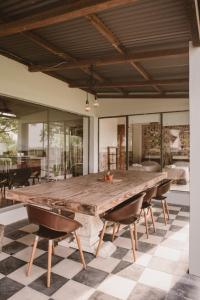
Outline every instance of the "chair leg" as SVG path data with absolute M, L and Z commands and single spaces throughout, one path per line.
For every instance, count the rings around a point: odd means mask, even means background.
M 137 226 L 135 221 L 134 226 L 134 233 L 135 245 L 135 249 L 138 250 L 138 245 L 137 232 Z
M 115 223 L 114 222 L 113 228 L 112 241 L 113 243 L 115 236 L 116 228 L 117 224 Z
M 118 227 L 116 233 L 118 233 L 120 229 L 120 224 L 118 224 Z
M 141 209 L 140 211 L 139 220 L 141 218 L 143 209 Z
M 144 215 L 146 230 L 147 238 L 148 240 L 149 235 L 148 228 L 147 217 L 145 209 L 144 211 Z
M 164 200 L 165 204 L 165 206 L 167 214 L 168 219 L 169 221 L 169 212 L 168 205 L 166 200 Z
M 164 217 L 165 225 L 167 225 L 167 221 L 165 209 L 165 205 L 164 200 L 161 200 L 163 209 L 163 213 Z
M 36 236 L 35 239 L 32 249 L 31 257 L 29 263 L 28 262 L 27 276 L 29 276 L 31 272 L 33 262 L 35 253 L 37 247 L 38 239 L 39 241 L 39 236 Z
M 96 256 L 98 256 L 99 251 L 101 244 L 102 243 L 106 228 L 107 224 L 107 221 L 105 221 L 103 228 L 101 232 L 100 238 L 99 241 L 96 252 Z
M 155 224 L 155 220 L 154 219 L 152 207 L 150 207 L 150 211 L 151 215 L 152 223 L 154 231 L 155 233 L 156 231 Z
M 52 243 L 52 254 L 55 255 L 55 245 L 53 240 Z
M 84 257 L 81 245 L 79 236 L 75 233 L 77 232 L 74 232 L 76 240 L 79 250 L 81 262 L 82 262 L 84 269 L 86 269 L 86 266 Z
M 135 242 L 133 233 L 133 229 L 131 225 L 129 227 L 130 229 L 130 233 L 131 237 L 132 249 L 133 253 L 134 263 L 136 261 L 136 257 L 135 246 Z
M 47 286 L 49 289 L 51 282 L 51 265 L 52 257 L 53 241 L 51 240 L 49 240 L 48 249 L 48 263 L 47 278 Z

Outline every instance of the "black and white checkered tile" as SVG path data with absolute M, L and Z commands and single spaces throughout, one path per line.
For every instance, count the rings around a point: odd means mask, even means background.
M 46 288 L 47 254 L 47 243 L 44 239 L 39 242 L 33 267 L 30 278 L 26 276 L 27 262 L 30 256 L 36 226 L 23 221 L 6 227 L 3 250 L 0 254 L 0 300 L 12 299 L 13 300 L 47 299 L 62 300 L 79 300 L 94 299 L 98 300 L 131 299 L 137 300 L 142 299 L 154 300 L 165 299 L 200 299 L 197 281 L 192 279 L 187 273 L 188 267 L 188 245 L 189 211 L 186 207 L 174 206 L 170 205 L 170 221 L 166 227 L 163 222 L 162 211 L 159 205 L 154 204 L 154 211 L 156 222 L 156 234 L 150 227 L 150 231 L 149 239 L 146 238 L 145 229 L 142 219 L 138 227 L 138 236 L 139 240 L 138 244 L 137 261 L 133 263 L 129 231 L 125 227 L 121 229 L 114 242 L 118 249 L 108 258 L 94 257 L 92 254 L 84 253 L 87 266 L 87 270 L 83 270 L 78 251 L 74 249 L 57 246 L 52 261 L 52 283 L 50 288 Z M 106 241 L 110 239 L 110 235 L 108 232 L 105 236 Z M 187 288 L 183 287 L 187 284 Z

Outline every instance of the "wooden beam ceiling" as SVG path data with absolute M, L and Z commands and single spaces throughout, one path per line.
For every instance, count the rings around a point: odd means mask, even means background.
M 95 86 L 97 88 L 101 87 L 105 88 L 124 87 L 143 87 L 157 85 L 173 85 L 185 83 L 188 83 L 188 78 L 181 78 L 179 79 L 173 79 L 157 80 L 145 81 L 121 82 L 115 82 L 110 83 L 108 82 L 100 83 L 96 83 Z M 78 83 L 78 82 L 74 84 L 70 84 L 69 86 L 75 88 L 73 87 L 80 88 L 87 88 L 88 86 L 87 84 L 83 83 Z
M 162 95 L 157 93 L 150 93 L 142 94 L 144 93 L 130 94 L 124 96 L 115 94 L 108 93 L 110 94 L 105 94 L 101 93 L 103 94 L 97 94 L 98 99 L 152 99 L 156 98 L 161 99 L 180 98 L 182 99 L 190 97 L 189 96 L 189 94 L 187 93 L 166 93 Z
M 167 49 L 150 51 L 134 53 L 132 54 L 128 54 L 124 56 L 112 57 L 106 57 L 94 59 L 86 59 L 78 60 L 77 58 L 76 62 L 63 62 L 62 64 L 58 65 L 59 64 L 53 65 L 35 65 L 29 68 L 29 71 L 33 72 L 44 71 L 52 71 L 61 70 L 74 69 L 82 67 L 90 67 L 91 65 L 96 66 L 103 66 L 116 64 L 133 63 L 133 59 L 135 63 L 142 61 L 145 61 L 151 59 L 163 58 L 170 57 L 177 57 L 184 56 L 188 55 L 188 47 L 181 47 L 183 48 L 171 49 Z M 66 53 L 58 53 L 54 51 L 53 53 L 56 55 L 64 58 L 65 54 Z M 51 49 L 48 50 L 51 51 Z M 67 61 L 67 56 L 66 59 Z
M 189 20 L 190 21 L 191 33 L 192 41 L 194 46 L 200 46 L 200 1 L 198 0 L 186 0 L 186 10 L 188 14 Z
M 68 53 L 64 52 L 58 47 L 54 45 L 48 41 L 31 31 L 26 31 L 28 32 L 21 32 L 20 34 L 27 38 L 42 48 L 53 54 L 58 57 L 63 59 L 65 62 L 69 62 L 73 63 L 77 65 L 77 59 Z M 108 79 L 106 79 L 102 76 L 101 76 L 95 71 L 91 72 L 90 67 L 90 65 L 89 65 L 85 67 L 78 66 L 78 68 L 88 75 L 92 76 L 97 80 L 101 82 L 103 82 Z M 69 84 L 74 82 L 71 80 L 66 80 L 63 76 L 53 73 L 54 74 L 49 74 L 49 70 L 40 70 L 40 71 L 63 81 Z M 29 63 L 28 66 L 29 70 L 32 67 L 36 67 L 36 65 L 32 63 Z M 90 89 L 86 89 L 91 93 L 95 94 L 95 92 Z M 0 17 L 0 21 L 5 22 L 5 18 Z M 114 90 L 119 90 L 117 91 L 121 92 L 121 89 L 117 88 Z
M 30 32 L 26 32 L 20 33 L 24 36 L 29 39 L 36 44 L 50 52 L 56 56 L 61 58 L 66 62 L 72 62 L 75 64 L 77 64 L 77 59 L 67 53 L 62 51 L 61 49 L 49 42 L 39 36 L 39 35 L 29 31 Z M 91 72 L 89 68 L 87 67 L 80 67 L 82 66 L 78 67 L 80 69 L 85 73 L 89 75 L 91 75 Z M 93 72 L 93 76 L 99 81 L 104 81 L 105 79 L 97 73 L 95 72 Z M 48 69 L 46 70 L 41 70 L 39 71 L 45 72 L 49 71 Z
M 80 17 L 87 16 L 87 15 L 100 12 L 104 10 L 117 7 L 122 6 L 136 2 L 137 0 L 78 0 L 80 1 L 75 1 L 69 4 L 63 4 L 56 8 L 46 10 L 46 11 L 30 16 L 24 18 L 20 20 L 10 22 L 0 26 L 0 37 L 6 36 L 22 32 L 55 24 L 68 21 Z
M 95 28 L 111 43 L 118 53 L 119 53 L 125 57 L 126 55 L 126 51 L 124 47 L 120 41 L 119 40 L 107 26 L 101 21 L 99 17 L 98 17 L 94 14 L 90 15 L 87 15 L 86 17 Z M 148 80 L 152 80 L 152 78 L 144 68 L 138 63 L 139 62 L 135 63 L 134 60 L 130 62 L 131 66 L 145 79 Z M 163 93 L 162 89 L 158 86 L 156 85 L 152 85 L 152 86 L 157 92 L 162 93 Z

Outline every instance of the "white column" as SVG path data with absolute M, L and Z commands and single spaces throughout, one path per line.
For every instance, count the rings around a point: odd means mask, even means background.
M 200 261 L 199 257 L 200 251 L 200 47 L 194 47 L 190 44 L 189 58 L 190 72 L 189 84 L 190 96 L 189 94 L 190 102 L 190 141 L 191 145 L 190 152 L 190 211 L 190 241 L 189 250 L 190 248 L 189 257 L 189 272 L 192 274 L 200 277 Z
M 89 169 L 90 173 L 94 173 L 98 172 L 98 118 L 96 117 L 90 117 L 90 142 L 89 159 Z
M 83 119 L 83 175 L 87 175 L 88 173 L 88 150 L 89 152 L 88 145 L 88 129 L 89 119 L 85 117 Z

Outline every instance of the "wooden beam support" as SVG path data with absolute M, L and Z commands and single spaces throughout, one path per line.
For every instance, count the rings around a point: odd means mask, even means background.
M 173 93 L 175 94 L 169 93 L 171 94 L 164 93 L 163 95 L 156 93 L 144 94 L 140 93 L 136 94 L 129 94 L 124 96 L 119 94 L 113 94 L 109 93 L 111 94 L 97 94 L 98 99 L 152 99 L 156 98 L 161 99 L 180 98 L 182 99 L 190 97 L 188 93 Z
M 90 14 L 97 13 L 108 9 L 126 5 L 129 4 L 134 3 L 139 0 L 80 0 L 72 3 L 61 5 L 59 7 L 47 10 L 43 12 L 33 15 L 30 17 L 26 17 L 20 20 L 15 21 L 7 23 L 8 24 L 1 25 L 0 30 L 0 37 L 6 36 L 22 32 L 55 24 L 68 21 L 76 18 L 86 16 Z
M 140 61 L 145 61 L 150 59 L 154 59 L 168 57 L 177 57 L 184 56 L 188 55 L 188 47 L 181 47 L 183 48 L 171 49 L 167 49 L 150 51 L 134 53 L 123 56 L 111 57 L 107 57 L 96 59 L 80 60 L 76 60 L 76 62 L 71 62 L 67 63 L 63 62 L 62 64 L 58 65 L 35 65 L 29 68 L 29 71 L 33 72 L 44 71 L 50 71 L 48 72 L 59 70 L 74 69 L 82 67 L 90 67 L 91 65 L 96 66 L 100 66 L 117 64 L 132 63 L 134 60 L 134 64 Z M 64 53 L 52 52 L 50 48 L 49 52 L 50 51 L 56 55 L 62 56 L 65 55 Z M 137 70 L 139 71 L 137 72 L 141 72 L 141 68 Z M 133 66 L 136 68 L 136 65 Z M 24 34 L 28 35 L 28 33 Z
M 29 31 L 30 32 L 26 32 L 20 33 L 24 36 L 29 39 L 36 44 L 40 46 L 50 52 L 56 56 L 62 58 L 67 64 L 67 62 L 71 62 L 78 66 L 76 67 L 80 69 L 83 71 L 83 72 L 89 75 L 91 75 L 91 72 L 89 68 L 90 66 L 85 67 L 80 66 L 80 67 L 76 64 L 78 64 L 78 60 L 69 54 L 65 52 L 64 52 L 56 46 L 54 45 L 42 38 L 38 35 L 34 33 Z M 98 72 L 93 72 L 93 77 L 99 81 L 104 81 L 104 78 L 97 73 Z M 44 72 L 48 72 L 51 70 L 46 69 L 42 70 L 42 69 L 39 71 Z M 32 66 L 36 68 L 38 66 Z
M 113 88 L 117 87 L 121 88 L 134 87 L 142 87 L 158 85 L 174 85 L 179 84 L 186 83 L 190 82 L 188 78 L 182 78 L 180 79 L 174 79 L 156 80 L 137 81 L 131 82 L 121 82 L 111 83 L 107 82 L 99 83 L 95 84 L 95 88 Z M 76 84 L 71 84 L 68 86 L 75 88 L 87 88 L 88 86 L 87 84 L 83 83 L 74 83 Z
M 90 22 L 112 45 L 117 51 L 119 53 L 124 56 L 126 55 L 126 51 L 123 46 L 120 42 L 119 40 L 112 32 L 101 20 L 101 19 L 94 14 L 90 15 L 88 15 L 87 18 Z M 151 80 L 151 77 L 145 70 L 138 62 L 136 63 L 133 61 L 129 63 L 131 64 L 131 65 L 143 78 L 147 80 Z M 152 85 L 153 88 L 160 93 L 162 93 L 163 92 L 161 88 L 158 86 Z
M 119 53 L 123 55 L 125 54 L 125 50 L 118 39 L 112 32 L 108 27 L 106 27 L 104 23 L 94 14 L 92 15 L 90 15 L 86 16 L 86 17 L 95 28 L 106 38 Z
M 23 32 L 21 33 L 22 35 L 30 40 L 34 43 L 58 57 L 62 59 L 67 62 L 72 62 L 75 64 L 76 64 L 76 60 L 69 54 L 65 52 L 64 52 L 56 46 L 51 43 L 43 38 L 42 38 L 37 34 L 36 34 L 31 31 L 27 32 Z
M 200 46 L 200 1 L 198 0 L 187 0 L 186 3 L 186 11 L 187 11 L 190 24 L 191 30 L 192 41 L 194 46 Z
M 134 69 L 138 71 L 138 73 L 140 73 L 142 77 L 148 81 L 151 81 L 152 79 L 151 75 L 144 69 L 142 65 L 137 62 L 132 61 L 131 64 L 134 68 Z M 158 86 L 154 84 L 151 86 L 158 92 L 162 94 L 162 89 Z

